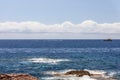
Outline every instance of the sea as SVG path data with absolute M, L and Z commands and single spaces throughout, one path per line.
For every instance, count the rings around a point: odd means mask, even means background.
M 55 39 L 35 40 L 22 40 L 16 39 L 18 40 L 0 40 L 0 73 L 26 73 L 36 77 L 40 79 L 41 80 L 93 80 L 91 79 L 86 79 L 80 78 L 82 79 L 76 79 L 73 77 L 65 78 L 63 79 L 59 77 L 55 77 L 51 74 L 54 72 L 63 72 L 71 70 L 85 70 L 102 71 L 106 72 L 106 74 L 113 77 L 117 80 L 120 80 L 120 40 L 105 41 L 101 39 L 102 40 L 69 40 L 65 39 L 65 40 L 59 39 Z

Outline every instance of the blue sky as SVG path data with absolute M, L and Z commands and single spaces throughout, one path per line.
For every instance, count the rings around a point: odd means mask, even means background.
M 60 23 L 66 21 L 70 21 L 74 23 L 79 23 L 85 20 L 93 20 L 101 23 L 108 22 L 119 22 L 120 20 L 120 4 L 119 6 L 120 0 L 0 0 L 0 21 L 39 21 L 47 24 Z
M 80 27 L 83 26 L 82 23 L 86 22 L 85 23 L 85 25 L 87 25 L 86 29 L 83 29 L 81 32 L 81 28 L 75 35 L 70 35 L 71 36 L 75 36 L 79 38 L 83 37 L 85 35 L 81 36 L 79 36 L 79 34 L 82 35 L 84 32 L 85 31 L 86 38 L 91 38 L 89 35 L 91 34 L 92 38 L 93 38 L 99 35 L 100 33 L 100 37 L 103 34 L 102 38 L 107 38 L 107 37 L 103 35 L 107 33 L 104 33 L 106 32 L 110 35 L 111 33 L 112 35 L 108 37 L 117 38 L 119 38 L 119 36 L 116 36 L 116 32 L 118 34 L 120 30 L 119 29 L 118 27 L 113 28 L 115 27 L 113 26 L 119 25 L 120 19 L 120 4 L 119 6 L 120 0 L 0 0 L 0 26 L 0 32 L 1 32 L 0 36 L 9 33 L 14 32 L 14 35 L 18 34 L 18 32 L 21 36 L 25 36 L 24 38 L 28 36 L 33 36 L 33 34 L 32 35 L 27 33 L 27 31 L 29 32 L 32 31 L 32 33 L 36 32 L 39 32 L 39 34 L 37 33 L 37 37 L 36 38 L 39 36 L 40 37 L 44 35 L 40 33 L 42 32 L 52 32 L 52 38 L 59 38 L 55 36 L 57 32 L 61 38 L 65 38 L 67 33 L 62 36 L 61 35 L 59 31 L 54 31 L 57 30 L 62 24 L 66 24 L 62 27 L 70 26 L 70 29 L 66 28 L 60 28 L 60 31 L 65 33 L 65 31 L 72 32 L 74 33 L 77 30 L 72 31 L 74 27 L 78 27 L 77 24 L 82 24 L 80 26 Z M 40 28 L 37 27 L 38 31 L 28 27 L 27 28 L 27 30 L 25 30 L 23 29 L 26 29 L 25 25 L 26 26 L 30 26 L 34 24 L 37 25 L 38 22 Z M 95 31 L 94 29 L 92 33 L 92 29 L 91 26 L 87 33 L 86 31 L 92 23 L 92 27 L 93 26 L 97 24 L 97 27 L 102 25 L 102 29 L 101 27 L 100 29 L 95 27 L 93 28 L 98 30 Z M 50 30 L 46 29 L 45 30 L 41 29 L 43 26 L 41 24 L 47 25 L 47 27 L 51 28 L 55 28 Z M 23 24 L 24 23 L 25 23 L 24 28 L 23 27 L 19 29 L 15 27 L 19 25 L 19 26 Z M 108 28 L 103 27 L 103 26 L 107 26 L 102 24 L 107 23 L 110 25 L 106 25 L 109 27 L 108 30 L 104 30 Z M 54 24 L 58 24 L 59 26 L 55 27 L 54 25 Z M 54 27 L 50 27 L 48 26 L 53 25 Z M 118 23 L 113 25 L 113 23 Z M 12 27 L 10 27 L 14 25 L 14 28 Z M 86 34 L 90 33 L 88 36 Z M 25 31 L 26 31 L 26 34 L 22 34 L 25 33 Z M 25 21 L 29 21 L 29 23 L 27 22 Z M 5 25 L 7 26 L 3 26 L 3 24 Z M 103 33 L 102 30 L 105 31 Z M 73 23 L 74 25 L 74 26 L 72 25 Z M 111 30 L 112 28 L 113 30 L 113 31 Z M 12 36 L 13 34 L 13 33 L 11 34 Z M 95 33 L 94 35 L 92 34 Z M 50 35 L 46 36 L 47 37 Z M 5 37 L 6 38 L 9 36 Z M 9 23 L 9 27 L 8 25 Z M 115 32 L 115 36 L 114 34 Z

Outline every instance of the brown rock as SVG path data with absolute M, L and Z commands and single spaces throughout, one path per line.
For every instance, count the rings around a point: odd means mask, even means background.
M 11 80 L 13 79 L 9 76 L 5 74 L 0 74 L 0 80 Z
M 26 74 L 0 74 L 0 80 L 39 80 L 39 79 L 30 75 Z
M 81 77 L 85 75 L 91 76 L 89 75 L 91 74 L 87 71 L 79 70 L 81 71 L 70 71 L 64 74 L 67 75 L 75 75 L 79 77 Z

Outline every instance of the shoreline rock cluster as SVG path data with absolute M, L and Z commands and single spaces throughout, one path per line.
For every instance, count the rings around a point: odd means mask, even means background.
M 69 71 L 65 73 L 60 74 L 62 73 L 58 73 L 54 74 L 54 76 L 63 77 L 69 77 L 74 76 L 78 77 L 89 76 L 89 77 L 94 79 L 97 80 L 117 80 L 115 79 L 114 79 L 111 77 L 104 74 L 98 73 L 94 73 L 94 74 L 89 72 L 89 71 L 82 70 L 76 71 L 78 70 L 72 70 L 74 71 Z
M 0 74 L 0 80 L 39 80 L 39 79 L 28 74 Z
M 77 77 L 77 79 L 78 80 L 78 78 L 80 78 L 86 76 L 88 76 L 86 77 L 90 79 L 88 80 L 117 80 L 112 78 L 114 77 L 107 76 L 103 71 L 103 73 L 97 72 L 95 73 L 94 71 L 93 73 L 89 71 L 85 70 L 70 70 L 72 71 L 68 71 L 64 73 L 57 72 L 53 74 L 52 75 L 56 77 L 60 77 L 65 78 L 61 80 L 68 80 L 70 80 L 66 78 L 73 77 Z M 28 74 L 0 74 L 0 80 L 41 80 L 37 78 Z M 60 80 L 62 79 L 58 79 Z M 80 80 L 82 80 L 81 78 Z M 84 80 L 86 80 L 85 78 Z

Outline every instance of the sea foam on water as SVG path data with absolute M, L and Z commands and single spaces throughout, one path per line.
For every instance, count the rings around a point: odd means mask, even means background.
M 57 59 L 45 58 L 32 58 L 27 60 L 30 62 L 37 63 L 42 63 L 53 64 L 57 64 L 61 62 L 69 61 L 71 60 L 65 59 Z
M 88 76 L 79 77 L 71 76 L 65 76 L 67 77 L 63 76 L 65 77 L 62 76 L 60 77 L 51 77 L 41 78 L 44 80 L 97 80 L 92 78 L 91 78 Z
M 114 80 L 116 79 L 112 79 L 113 76 L 106 75 L 107 72 L 102 70 L 90 70 L 86 69 L 83 71 L 87 71 L 91 74 L 95 75 L 96 76 L 91 76 L 85 75 L 81 77 L 79 77 L 75 75 L 66 75 L 64 74 L 70 71 L 75 71 L 75 69 L 69 69 L 67 70 L 53 71 L 44 72 L 44 74 L 52 75 L 54 77 L 44 77 L 41 79 L 46 80 Z M 97 73 L 97 77 L 96 75 Z

